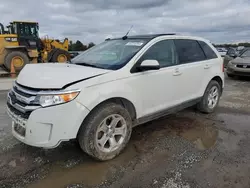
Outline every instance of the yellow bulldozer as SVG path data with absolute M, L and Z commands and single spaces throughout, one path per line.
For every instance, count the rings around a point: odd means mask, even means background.
M 39 38 L 39 25 L 37 22 L 13 21 L 5 28 L 0 22 L 0 64 L 8 71 L 12 73 L 19 72 L 26 64 L 30 63 L 53 62 L 66 62 L 70 60 L 70 55 L 68 51 L 69 42 L 67 38 L 62 41 L 51 39 L 49 37 Z

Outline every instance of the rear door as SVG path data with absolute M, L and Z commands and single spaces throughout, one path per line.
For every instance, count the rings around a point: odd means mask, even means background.
M 205 54 L 206 58 L 206 61 L 204 65 L 204 76 L 203 74 L 204 79 L 203 86 L 203 90 L 199 91 L 202 92 L 204 92 L 204 88 L 208 87 L 207 86 L 207 85 L 212 78 L 213 77 L 217 75 L 220 75 L 222 71 L 222 59 L 218 57 L 211 47 L 206 43 L 203 41 L 198 41 L 198 42 L 200 45 Z
M 179 64 L 177 72 L 179 72 L 180 73 L 176 75 L 175 84 L 176 89 L 175 90 L 175 94 L 176 100 L 180 103 L 195 99 L 201 96 L 201 88 L 203 84 L 205 79 L 204 76 L 205 69 L 204 68 L 206 61 L 206 57 L 201 47 L 197 41 L 196 40 L 188 39 L 175 39 L 174 41 L 178 55 L 179 59 Z

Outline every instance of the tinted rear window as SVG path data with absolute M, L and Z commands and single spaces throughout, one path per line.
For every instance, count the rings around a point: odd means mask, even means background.
M 198 42 L 196 40 L 186 39 L 178 39 L 174 40 L 176 46 L 177 54 L 178 52 L 179 61 L 181 64 L 195 62 L 199 61 L 206 60 L 206 57 Z
M 204 42 L 202 41 L 198 41 L 204 52 L 207 58 L 208 59 L 212 59 L 217 58 L 217 56 L 215 52 L 211 49 L 211 47 Z

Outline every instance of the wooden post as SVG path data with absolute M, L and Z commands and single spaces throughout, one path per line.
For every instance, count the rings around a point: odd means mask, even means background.
M 34 63 L 38 63 L 38 58 L 33 58 L 31 62 L 34 64 Z
M 11 68 L 10 73 L 12 78 L 15 78 L 16 77 L 16 73 L 15 68 L 13 64 L 13 62 L 11 62 Z

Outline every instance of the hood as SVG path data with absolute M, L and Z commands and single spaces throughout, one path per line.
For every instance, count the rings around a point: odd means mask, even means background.
M 110 70 L 101 69 L 83 66 L 71 64 L 61 63 L 43 63 L 39 64 L 29 64 L 24 67 L 18 76 L 17 81 L 17 83 L 27 87 L 39 89 L 60 89 L 64 87 L 66 85 L 79 81 L 94 77 L 105 73 L 110 72 Z
M 242 57 L 238 57 L 234 59 L 233 58 L 232 63 L 237 64 L 250 64 L 250 57 L 246 57 L 240 58 Z

